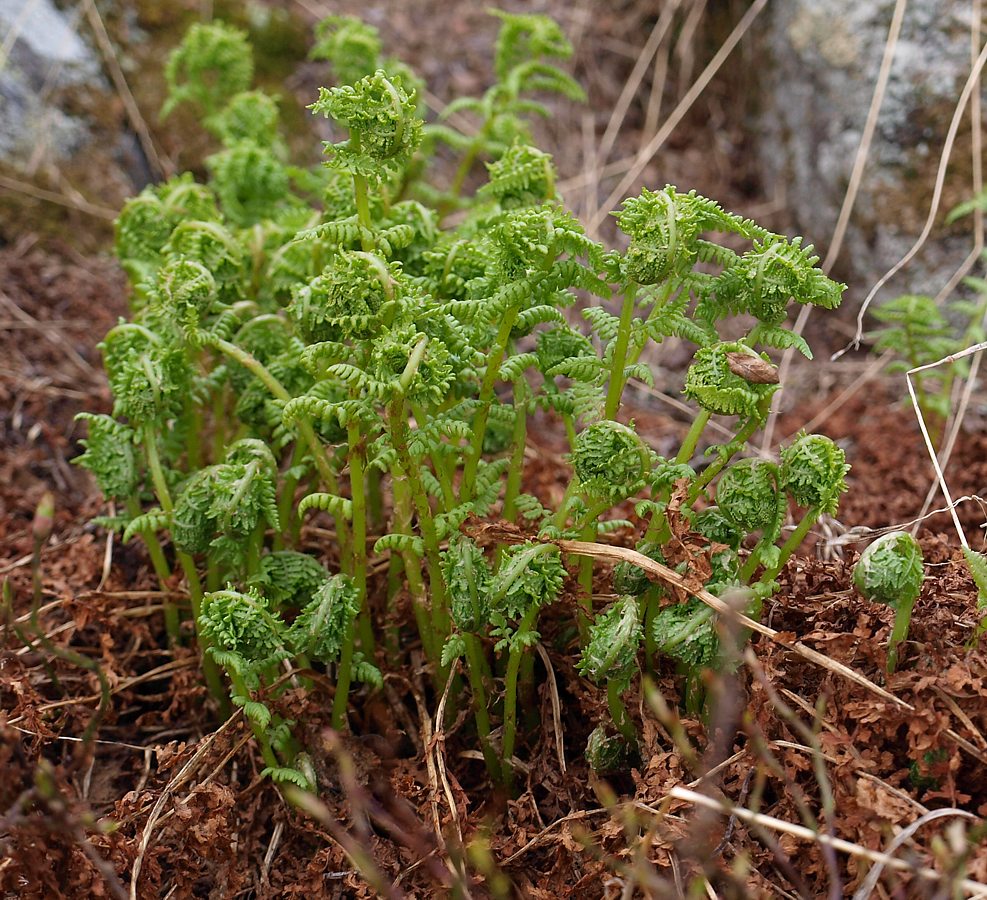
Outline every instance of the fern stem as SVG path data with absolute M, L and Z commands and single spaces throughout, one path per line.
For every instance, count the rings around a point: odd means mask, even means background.
M 149 529 L 141 530 L 141 536 L 145 544 L 150 559 L 161 589 L 165 594 L 163 601 L 163 608 L 166 632 L 172 645 L 180 642 L 180 620 L 177 605 L 167 596 L 168 586 L 172 573 L 165 557 L 163 549 L 156 535 Z M 127 511 L 131 518 L 135 518 L 141 514 L 140 504 L 136 496 L 131 496 L 127 501 Z
M 524 467 L 524 454 L 526 446 L 527 418 L 527 410 L 530 391 L 527 380 L 523 379 L 514 384 L 514 399 L 515 419 L 512 437 L 513 445 L 510 465 L 507 475 L 502 515 L 505 520 L 513 522 L 516 516 L 516 502 L 520 492 Z
M 908 636 L 912 611 L 916 597 L 902 599 L 895 607 L 895 617 L 888 645 L 887 670 L 889 674 L 894 673 L 899 658 L 898 647 Z
M 502 765 L 505 783 L 510 787 L 513 783 L 513 766 L 512 762 L 516 740 L 518 679 L 521 662 L 525 650 L 524 637 L 532 632 L 539 610 L 538 604 L 532 604 L 525 612 L 511 641 L 505 684 L 504 711 L 502 751 Z
M 246 717 L 250 725 L 251 730 L 260 748 L 262 757 L 267 767 L 275 769 L 280 768 L 280 763 L 275 754 L 266 730 L 248 717 Z M 250 693 L 243 676 L 232 667 L 228 667 L 227 670 L 233 690 L 233 695 L 247 701 L 251 699 Z
M 505 312 L 488 359 L 478 399 L 479 407 L 473 422 L 473 435 L 464 470 L 460 494 L 460 502 L 468 502 L 473 499 L 477 474 L 496 380 L 510 340 L 510 335 L 519 313 L 519 307 L 515 306 Z
M 360 433 L 359 423 L 351 422 L 347 427 L 351 496 L 352 503 L 351 536 L 352 546 L 353 574 L 359 601 L 358 628 L 362 649 L 372 658 L 374 651 L 374 640 L 368 607 L 367 592 L 366 478 L 363 437 Z
M 400 557 L 403 566 L 411 599 L 412 607 L 421 640 L 426 653 L 430 660 L 437 663 L 439 659 L 438 641 L 428 611 L 427 594 L 421 574 L 421 560 L 410 550 L 401 550 Z M 392 526 L 394 533 L 411 536 L 413 532 L 411 526 L 411 498 L 407 479 L 399 463 L 392 471 L 392 489 L 394 505 L 394 521 Z M 389 578 L 397 578 L 398 574 L 394 566 L 389 573 Z
M 227 693 L 223 686 L 218 667 L 208 653 L 209 642 L 198 631 L 198 618 L 203 594 L 200 580 L 194 562 L 190 556 L 176 547 L 176 556 L 188 582 L 197 643 L 200 651 L 203 673 L 210 691 L 225 713 L 228 708 L 228 700 Z M 158 452 L 157 442 L 152 423 L 147 423 L 143 430 L 143 443 L 154 490 L 163 511 L 169 515 L 173 513 L 173 504 Z
M 702 409 L 691 425 L 675 459 L 676 464 L 687 464 L 692 458 L 695 453 L 699 441 L 711 417 L 711 413 L 707 409 Z
M 610 377 L 605 405 L 605 417 L 615 420 L 620 407 L 621 398 L 625 383 L 625 369 L 636 298 L 636 286 L 632 281 L 624 291 L 619 325 L 611 365 Z
M 486 668 L 486 661 L 478 638 L 472 634 L 463 634 L 465 647 L 468 677 L 472 693 L 475 719 L 482 752 L 489 775 L 496 783 L 500 783 L 503 777 L 500 761 L 490 741 L 490 725 L 487 694 L 482 673 Z
M 444 579 L 442 575 L 439 544 L 432 512 L 417 466 L 408 449 L 407 435 L 408 427 L 404 399 L 400 398 L 392 402 L 388 410 L 387 418 L 391 441 L 406 476 L 411 498 L 418 516 L 418 525 L 425 548 L 425 556 L 429 577 L 434 633 L 441 641 L 449 632 L 449 621 L 445 597 Z
M 375 249 L 373 240 L 368 232 L 372 231 L 373 226 L 369 203 L 369 188 L 366 176 L 353 172 L 354 192 L 358 221 L 362 227 L 361 236 L 361 247 L 364 252 L 371 252 Z M 361 140 L 359 131 L 353 130 L 350 134 L 350 144 L 353 152 L 359 153 L 361 149 Z
M 634 746 L 637 741 L 637 735 L 621 696 L 620 686 L 618 681 L 610 679 L 607 685 L 607 700 L 609 709 L 615 725 L 624 739 L 629 745 Z
M 782 546 L 776 564 L 763 573 L 759 581 L 765 584 L 774 580 L 784 567 L 796 549 L 800 546 L 822 512 L 817 508 L 810 508 L 799 524 Z

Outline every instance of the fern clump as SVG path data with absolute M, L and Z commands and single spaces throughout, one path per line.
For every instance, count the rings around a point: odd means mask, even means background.
M 610 718 L 586 748 L 602 770 L 631 760 L 637 743 L 623 697 L 663 653 L 697 686 L 702 667 L 718 664 L 713 613 L 690 602 L 677 603 L 643 567 L 624 563 L 613 571 L 614 597 L 600 610 L 592 557 L 570 558 L 555 541 L 635 538 L 639 551 L 663 566 L 685 538 L 709 557 L 708 591 L 749 588 L 752 614 L 816 516 L 835 511 L 846 470 L 840 450 L 814 435 L 783 450 L 781 464 L 736 460 L 763 422 L 779 379 L 769 351 L 809 346 L 784 325 L 792 303 L 835 307 L 844 288 L 819 271 L 811 249 L 722 209 L 714 200 L 669 186 L 626 199 L 616 217 L 630 247 L 616 251 L 593 239 L 560 196 L 553 158 L 532 141 L 531 118 L 548 113 L 544 97 L 582 98 L 582 91 L 561 66 L 572 48 L 558 24 L 541 15 L 495 13 L 500 22 L 491 86 L 480 98 L 460 98 L 426 122 L 422 85 L 402 62 L 385 57 L 378 33 L 356 19 L 332 15 L 318 26 L 312 55 L 332 77 L 309 108 L 337 133 L 319 165 L 295 165 L 281 130 L 282 100 L 255 89 L 246 37 L 223 23 L 194 26 L 168 61 L 166 113 L 187 104 L 214 140 L 199 182 L 189 173 L 147 188 L 123 207 L 116 225 L 116 251 L 132 285 L 132 316 L 108 332 L 101 346 L 114 401 L 112 416 L 83 415 L 89 429 L 78 458 L 118 507 L 108 524 L 144 542 L 162 587 L 168 640 L 187 641 L 186 608 L 214 702 L 242 706 L 273 779 L 314 790 L 316 775 L 299 741 L 302 730 L 279 713 L 287 687 L 329 693 L 333 728 L 347 729 L 356 692 L 372 691 L 414 646 L 451 716 L 470 702 L 476 741 L 491 779 L 511 785 L 522 726 L 518 699 L 534 710 L 534 656 L 546 608 L 570 620 L 581 672 L 607 689 Z M 694 351 L 684 389 L 696 415 L 682 443 L 665 458 L 620 413 L 628 386 L 655 384 L 648 350 L 672 338 Z M 531 433 L 555 421 L 569 446 L 561 499 L 530 478 Z M 703 453 L 703 438 L 713 415 L 728 416 L 729 438 Z M 794 535 L 778 547 L 788 499 L 808 509 Z M 481 526 L 494 518 L 508 521 L 488 546 Z M 179 574 L 188 590 L 187 608 L 169 599 Z M 475 127 L 463 133 L 449 125 L 457 111 Z M 451 182 L 435 163 L 454 157 Z

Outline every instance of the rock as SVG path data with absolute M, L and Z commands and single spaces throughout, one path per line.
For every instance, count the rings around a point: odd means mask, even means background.
M 876 85 L 894 7 L 894 0 L 786 0 L 772 4 L 766 19 L 765 47 L 773 59 L 765 75 L 759 156 L 767 189 L 783 196 L 797 228 L 824 253 L 832 237 Z M 908 4 L 883 103 L 860 190 L 835 272 L 850 284 L 849 299 L 858 301 L 910 248 L 921 231 L 929 209 L 942 146 L 956 102 L 970 69 L 970 7 L 952 0 L 912 0 Z M 926 249 L 884 288 L 881 298 L 920 292 L 936 294 L 967 255 L 972 243 L 969 220 L 946 231 L 938 225 Z M 969 125 L 954 146 L 950 174 L 937 222 L 941 223 L 948 209 L 972 195 Z
M 79 20 L 83 13 L 78 4 L 71 13 L 61 11 L 49 0 L 3 0 L 0 4 L 0 35 L 4 35 L 3 46 L 9 53 L 5 65 L 0 65 L 0 115 L 4 124 L 0 131 L 0 161 L 16 169 L 36 168 L 41 160 L 57 161 L 71 157 L 85 144 L 89 133 L 89 123 L 58 105 L 65 88 L 107 89 L 96 52 L 80 37 Z

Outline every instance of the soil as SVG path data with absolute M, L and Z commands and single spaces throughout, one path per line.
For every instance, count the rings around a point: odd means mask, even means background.
M 919 529 L 927 575 L 897 673 L 885 674 L 892 610 L 865 602 L 852 588 L 849 572 L 866 535 L 850 531 L 909 522 L 918 515 L 933 474 L 897 381 L 875 381 L 843 401 L 820 427 L 842 444 L 853 467 L 837 521 L 828 521 L 786 569 L 762 616 L 777 638 L 756 637 L 734 671 L 708 678 L 711 714 L 704 719 L 685 712 L 682 681 L 671 668 L 649 673 L 657 691 L 628 698 L 642 740 L 640 758 L 632 769 L 605 779 L 592 774 L 583 757 L 586 738 L 607 707 L 604 693 L 576 673 L 573 640 L 574 598 L 553 606 L 540 624 L 543 650 L 526 715 L 544 725 L 528 731 L 516 754 L 525 766 L 517 799 L 492 791 L 465 719 L 436 724 L 438 697 L 421 668 L 409 623 L 405 657 L 388 663 L 384 691 L 355 694 L 349 735 L 329 729 L 333 685 L 321 677 L 310 692 L 290 690 L 280 698 L 281 711 L 300 722 L 322 787 L 317 805 L 292 809 L 272 785 L 242 716 L 223 722 L 208 698 L 192 650 L 166 646 L 160 591 L 139 541 L 123 546 L 91 522 L 109 510 L 86 473 L 70 463 L 79 452 L 76 413 L 110 408 L 96 343 L 127 309 L 125 279 L 110 260 L 27 235 L 0 248 L 0 579 L 8 580 L 11 611 L 0 644 L 0 895 L 13 898 L 166 897 L 170 898 L 453 896 L 464 846 L 470 845 L 471 897 L 587 898 L 676 895 L 694 874 L 705 876 L 711 897 L 849 897 L 860 887 L 871 861 L 669 796 L 672 787 L 688 785 L 721 803 L 821 830 L 870 852 L 885 852 L 904 826 L 932 812 L 956 809 L 987 817 L 987 652 L 967 646 L 977 625 L 976 595 L 948 515 L 928 517 Z M 713 85 L 698 120 L 647 177 L 658 183 L 678 179 L 748 215 L 762 201 L 740 155 L 736 120 L 723 114 L 736 88 Z M 623 2 L 585 30 L 576 61 L 590 77 L 591 109 L 609 112 L 648 30 L 640 5 Z M 952 814 L 905 837 L 895 856 L 987 883 L 987 847 L 976 824 Z M 404 58 L 427 57 L 432 40 L 490 46 L 475 3 L 446 19 L 415 3 L 380 22 L 390 47 L 406 33 Z M 974 415 L 946 472 L 954 496 L 985 493 L 987 435 Z M 561 435 L 546 421 L 528 468 L 529 490 L 560 492 L 565 482 Z M 41 551 L 38 629 L 30 622 L 34 509 L 48 490 L 55 494 L 55 524 Z M 659 449 L 681 433 L 683 423 L 644 404 L 630 412 Z M 881 878 L 881 896 L 935 896 L 940 884 L 888 869 Z M 424 66 L 437 93 L 475 90 L 476 63 L 457 69 Z M 837 389 L 782 419 L 780 435 L 789 435 L 840 394 Z M 981 546 L 984 515 L 977 503 L 966 503 L 961 517 L 972 545 Z M 367 850 L 382 880 L 376 887 L 352 863 L 353 848 Z M 622 64 L 605 73 L 594 61 L 614 45 L 626 48 Z M 623 150 L 637 149 L 641 116 L 633 112 Z M 108 710 L 100 712 L 100 686 L 96 666 L 112 691 Z M 796 640 L 824 655 L 827 667 L 792 648 Z M 579 156 L 561 151 L 559 167 L 573 175 Z M 598 566 L 598 592 L 609 592 L 606 566 Z M 719 142 L 694 139 L 723 124 Z M 186 597 L 178 580 L 167 587 L 174 600 Z M 835 662 L 863 677 L 850 681 Z

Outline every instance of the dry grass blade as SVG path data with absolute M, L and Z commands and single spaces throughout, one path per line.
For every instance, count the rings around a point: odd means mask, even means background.
M 564 775 L 567 771 L 564 748 L 564 741 L 562 725 L 561 705 L 555 673 L 549 656 L 543 645 L 539 641 L 536 645 L 536 649 L 546 669 L 553 713 L 553 729 L 555 733 L 556 750 L 561 771 Z
M 897 0 L 890 25 L 880 68 L 853 167 L 830 245 L 822 265 L 824 271 L 829 272 L 839 255 L 863 176 L 884 98 L 908 0 Z M 773 409 L 765 426 L 761 449 L 771 447 L 777 419 L 777 409 Z M 779 368 L 780 383 L 785 384 L 794 358 L 795 348 L 790 348 L 784 352 Z M 794 334 L 802 335 L 814 307 L 806 305 L 800 311 L 793 329 Z
M 680 102 L 670 114 L 661 128 L 634 159 L 625 175 L 594 216 L 586 222 L 586 232 L 592 235 L 596 232 L 609 215 L 609 211 L 617 207 L 633 187 L 643 171 L 720 69 L 767 4 L 767 0 L 755 0 Z
M 960 817 L 976 820 L 975 816 L 963 810 L 955 809 L 936 809 L 925 814 L 898 833 L 888 847 L 886 852 L 889 857 L 917 832 L 922 827 L 928 823 L 944 817 Z M 853 896 L 853 900 L 867 900 L 877 886 L 880 877 L 886 865 L 884 861 L 878 861 L 871 869 L 859 888 Z
M 879 279 L 866 296 L 857 315 L 856 330 L 853 340 L 842 350 L 833 356 L 835 360 L 848 350 L 859 348 L 863 336 L 864 320 L 867 310 L 882 287 L 916 256 L 930 235 L 938 212 L 942 196 L 946 174 L 954 143 L 967 104 L 974 89 L 979 83 L 982 70 L 987 61 L 987 45 L 985 45 L 978 56 L 960 94 L 943 146 L 928 215 L 920 235 L 906 254 Z
M 33 184 L 8 177 L 0 174 L 0 188 L 29 196 L 36 199 L 74 209 L 89 215 L 112 222 L 117 218 L 117 211 L 80 199 L 75 199 L 59 193 L 41 188 Z
M 677 786 L 671 789 L 669 797 L 732 816 L 745 822 L 815 843 L 829 846 L 836 850 L 858 858 L 866 859 L 889 868 L 911 873 L 923 879 L 938 882 L 945 880 L 946 876 L 932 868 L 915 866 L 908 862 L 845 840 L 813 831 L 807 827 L 796 825 L 774 817 L 722 803 L 711 797 Z M 987 884 L 961 878 L 956 885 L 972 897 L 987 897 Z M 970 814 L 950 809 L 951 813 L 974 817 Z

